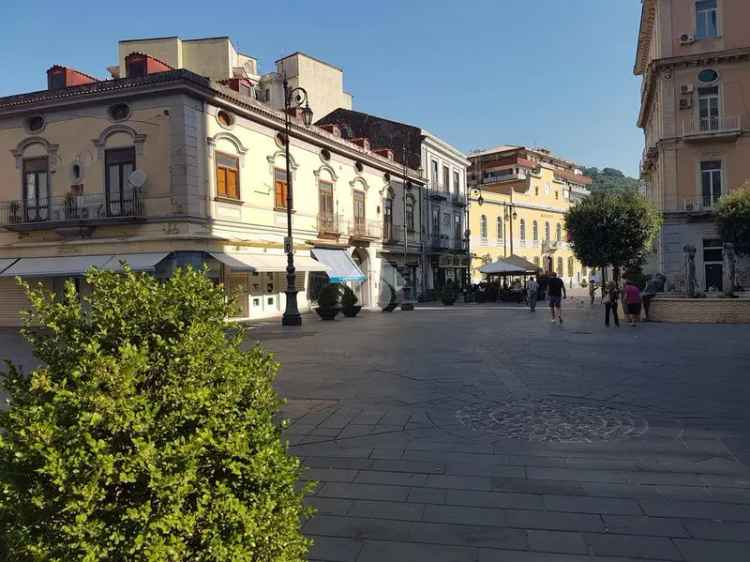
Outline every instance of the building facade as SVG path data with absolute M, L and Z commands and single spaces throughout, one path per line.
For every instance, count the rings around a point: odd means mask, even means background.
M 408 184 L 405 190 L 401 179 L 395 179 L 392 187 L 390 208 L 393 215 L 393 228 L 384 240 L 384 254 L 414 290 L 412 295 L 419 298 L 430 298 L 436 290 L 451 282 L 463 287 L 468 276 L 468 247 L 466 234 L 467 212 L 466 176 L 469 162 L 462 152 L 425 129 L 360 112 L 340 108 L 323 118 L 318 124 L 337 127 L 345 137 L 360 143 L 365 137 L 374 149 L 390 155 L 394 160 L 407 168 L 418 169 L 426 182 L 424 189 L 416 189 Z
M 88 290 L 81 278 L 88 266 L 119 270 L 125 260 L 135 269 L 167 278 L 177 266 L 203 267 L 236 301 L 238 318 L 258 318 L 280 315 L 285 308 L 286 258 L 283 245 L 287 223 L 287 189 L 284 124 L 285 115 L 257 99 L 249 60 L 221 59 L 221 68 L 200 74 L 169 65 L 172 55 L 183 66 L 195 52 L 170 40 L 156 43 L 173 45 L 174 53 L 160 53 L 167 61 L 149 54 L 143 43 L 122 58 L 111 79 L 101 81 L 67 67 L 51 67 L 46 90 L 0 98 L 0 295 L 0 325 L 17 325 L 26 300 L 13 279 L 17 276 L 60 290 L 64 279 L 74 278 L 82 294 Z M 405 172 L 397 162 L 316 126 L 305 127 L 295 114 L 292 118 L 289 164 L 293 190 L 293 236 L 300 309 L 307 310 L 324 275 L 351 283 L 365 306 L 376 306 L 382 293 L 383 206 L 393 179 Z M 405 177 L 418 190 L 424 185 L 418 173 L 407 168 Z
M 641 102 L 638 124 L 644 131 L 645 143 L 641 164 L 643 191 L 661 212 L 664 222 L 649 269 L 665 273 L 669 284 L 678 290 L 685 287 L 685 254 L 683 248 L 688 245 L 696 248 L 696 274 L 698 283 L 704 290 L 723 289 L 722 245 L 714 221 L 714 208 L 721 197 L 745 184 L 750 177 L 750 36 L 747 24 L 750 19 L 750 4 L 744 0 L 643 0 L 634 73 L 642 77 Z M 750 285 L 748 270 L 738 271 L 739 283 Z
M 511 146 L 500 146 L 495 148 L 470 153 L 469 185 L 470 249 L 472 257 L 471 277 L 473 282 L 480 282 L 483 277 L 479 270 L 485 264 L 513 255 L 524 258 L 546 272 L 554 271 L 570 286 L 577 286 L 591 274 L 575 257 L 564 227 L 564 214 L 573 205 L 589 194 L 587 186 L 592 182 L 575 163 L 553 156 L 548 150 Z

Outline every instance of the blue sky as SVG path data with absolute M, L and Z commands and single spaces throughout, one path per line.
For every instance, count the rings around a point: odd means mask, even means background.
M 345 88 L 353 94 L 355 109 L 422 126 L 463 150 L 506 144 L 544 146 L 583 165 L 615 167 L 636 176 L 643 136 L 635 125 L 639 99 L 639 80 L 631 74 L 641 2 L 634 0 L 488 0 L 459 2 L 439 0 L 321 1 L 229 1 L 215 2 L 131 0 L 125 3 L 38 0 L 34 1 L 1 0 L 0 7 L 0 96 L 45 88 L 45 69 L 54 64 L 69 65 L 104 79 L 107 66 L 115 64 L 118 39 L 176 35 L 188 38 L 228 34 L 240 50 L 258 58 L 262 72 L 271 70 L 275 60 L 293 51 L 301 50 L 345 69 Z

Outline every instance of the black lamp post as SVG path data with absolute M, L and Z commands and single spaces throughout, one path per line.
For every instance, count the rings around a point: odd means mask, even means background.
M 307 93 L 304 88 L 298 87 L 289 90 L 288 82 L 285 74 L 283 84 L 284 94 L 285 134 L 284 142 L 285 146 L 286 176 L 287 184 L 287 235 L 284 242 L 284 246 L 287 257 L 287 276 L 286 305 L 282 320 L 282 326 L 301 326 L 302 320 L 298 307 L 297 300 L 296 275 L 294 259 L 292 228 L 293 191 L 292 178 L 290 171 L 290 110 L 302 108 L 303 122 L 307 128 L 312 124 L 313 113 L 309 106 Z

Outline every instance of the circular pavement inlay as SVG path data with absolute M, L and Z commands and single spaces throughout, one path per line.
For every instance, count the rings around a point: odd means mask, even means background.
M 462 408 L 456 412 L 457 419 L 462 425 L 475 431 L 491 432 L 500 437 L 542 442 L 548 441 L 567 442 L 581 442 L 608 441 L 643 435 L 648 429 L 648 422 L 642 417 L 628 411 L 598 404 L 584 404 L 547 398 L 539 399 L 518 399 L 486 404 L 475 404 Z

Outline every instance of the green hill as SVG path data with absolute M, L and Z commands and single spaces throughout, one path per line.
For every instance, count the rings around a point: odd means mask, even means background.
M 584 169 L 584 174 L 592 178 L 593 182 L 590 187 L 592 192 L 603 191 L 611 191 L 638 190 L 639 186 L 639 179 L 626 176 L 619 170 L 612 168 L 606 168 L 600 169 L 593 167 Z

